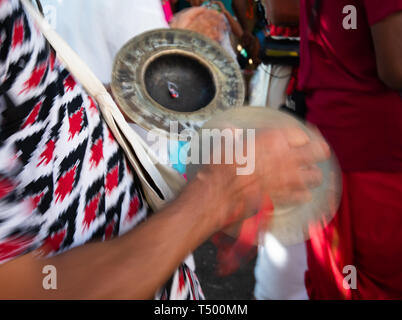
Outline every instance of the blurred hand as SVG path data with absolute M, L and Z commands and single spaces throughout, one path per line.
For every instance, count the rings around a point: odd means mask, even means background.
M 232 205 L 228 210 L 228 215 L 222 218 L 221 224 L 222 228 L 253 215 L 260 210 L 269 196 L 274 205 L 292 205 L 310 201 L 311 197 L 310 188 L 319 186 L 322 182 L 322 173 L 316 164 L 330 158 L 330 150 L 324 139 L 311 140 L 304 131 L 298 128 L 288 128 L 284 129 L 267 130 L 257 133 L 254 158 L 255 162 L 255 169 L 252 174 L 245 176 L 236 175 L 236 165 L 208 165 L 201 173 L 212 179 L 211 181 L 227 191 L 228 200 Z
M 212 1 L 212 3 L 218 5 L 220 9 L 223 13 L 227 12 L 227 11 L 223 3 L 219 1 Z
M 197 32 L 202 34 L 206 36 L 215 41 L 219 42 L 223 39 L 224 34 L 227 30 L 227 24 L 224 15 L 220 13 L 215 10 L 211 10 L 205 7 L 194 7 L 196 8 L 191 8 L 177 14 L 175 16 L 170 23 L 171 28 L 185 29 Z
M 270 195 L 272 201 L 275 205 L 290 204 L 294 204 L 311 200 L 311 195 L 309 188 L 318 187 L 322 182 L 322 174 L 316 164 L 329 158 L 330 152 L 328 145 L 320 138 L 315 141 L 310 139 L 305 132 L 297 128 L 289 128 L 285 129 L 268 131 L 257 136 L 256 149 L 256 167 L 255 178 L 259 180 L 262 192 Z

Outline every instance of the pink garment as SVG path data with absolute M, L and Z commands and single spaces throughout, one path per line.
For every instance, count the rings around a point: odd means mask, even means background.
M 340 162 L 343 171 L 367 171 L 402 172 L 402 139 L 398 138 L 402 136 L 402 101 L 400 93 L 385 86 L 378 76 L 375 50 L 371 33 L 371 26 L 402 10 L 402 0 L 350 0 L 322 1 L 322 6 L 316 21 L 316 32 L 311 31 L 310 22 L 315 0 L 302 0 L 300 4 L 300 34 L 301 38 L 299 83 L 300 89 L 306 92 L 306 103 L 308 107 L 307 120 L 317 126 L 333 148 Z M 357 20 L 358 26 L 356 30 L 344 29 L 342 22 L 345 17 L 342 10 L 349 5 L 353 5 L 357 10 Z
M 170 0 L 162 0 L 162 5 L 166 20 L 169 23 L 173 17 L 173 14 L 171 6 Z

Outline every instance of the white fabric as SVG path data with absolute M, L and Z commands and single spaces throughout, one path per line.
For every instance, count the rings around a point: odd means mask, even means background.
M 110 83 L 113 59 L 122 46 L 132 37 L 149 30 L 168 27 L 160 0 L 41 0 L 45 15 L 50 23 L 63 38 L 89 66 L 100 80 L 105 84 Z
M 264 244 L 258 247 L 258 255 L 255 270 L 255 275 L 256 283 L 254 293 L 257 300 L 306 300 L 308 297 L 304 282 L 304 276 L 307 269 L 307 260 L 305 244 L 304 243 L 292 246 L 285 247 L 280 243 L 271 234 L 267 233 L 264 240 Z
M 114 58 L 118 52 L 128 40 L 144 32 L 156 29 L 169 27 L 164 15 L 160 0 L 45 0 L 41 0 L 45 16 L 50 24 L 56 31 L 74 50 L 104 84 L 110 84 Z M 134 123 L 128 123 L 149 145 L 146 131 Z
M 261 64 L 257 69 L 253 77 L 250 82 L 250 100 L 249 104 L 252 106 L 268 106 L 275 109 L 279 109 L 280 106 L 286 102 L 286 91 L 292 72 L 292 67 L 288 66 L 274 65 L 267 65 Z

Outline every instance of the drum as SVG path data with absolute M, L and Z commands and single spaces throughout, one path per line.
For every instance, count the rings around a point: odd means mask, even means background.
M 131 120 L 145 129 L 172 139 L 183 139 L 181 132 L 185 130 L 196 131 L 215 114 L 236 107 L 242 106 L 245 98 L 245 91 L 243 78 L 239 66 L 217 43 L 198 33 L 186 30 L 172 29 L 159 29 L 142 34 L 132 39 L 119 51 L 114 62 L 111 86 L 113 94 L 121 109 Z M 172 130 L 172 124 L 176 124 L 178 130 Z
M 332 157 L 328 160 L 318 164 L 323 174 L 323 183 L 318 187 L 310 190 L 312 197 L 311 201 L 299 205 L 295 205 L 283 203 L 279 205 L 274 204 L 274 211 L 272 219 L 269 225 L 269 232 L 280 242 L 284 245 L 294 245 L 306 241 L 309 237 L 309 228 L 312 226 L 318 226 L 325 227 L 332 219 L 339 207 L 342 191 L 342 177 L 336 157 L 332 152 Z M 206 143 L 205 139 L 211 139 L 211 136 L 202 133 L 203 130 L 215 130 L 217 135 L 219 130 L 224 137 L 223 130 L 227 128 L 238 129 L 242 129 L 244 135 L 243 140 L 249 142 L 247 138 L 250 132 L 257 132 L 262 129 L 279 129 L 293 127 L 299 128 L 306 132 L 311 139 L 318 139 L 317 133 L 306 126 L 300 121 L 284 112 L 273 109 L 262 107 L 244 107 L 240 108 L 235 108 L 215 116 L 203 126 L 197 135 L 199 147 L 199 159 L 206 159 L 205 153 L 210 153 L 213 148 L 202 148 L 212 143 Z M 187 174 L 189 179 L 193 178 L 202 166 L 201 161 L 197 163 L 193 162 L 187 167 Z M 228 147 L 222 143 L 221 146 Z

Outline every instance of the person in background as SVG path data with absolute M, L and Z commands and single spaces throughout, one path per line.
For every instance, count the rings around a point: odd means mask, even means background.
M 78 54 L 104 84 L 109 86 L 111 79 L 113 59 L 126 42 L 135 36 L 150 30 L 169 27 L 160 0 L 118 0 L 114 1 L 104 0 L 93 1 L 67 0 L 54 1 L 50 0 L 41 0 L 45 13 L 51 25 Z
M 58 1 L 48 0 L 42 0 L 44 11 L 50 23 L 58 33 L 80 56 L 110 91 L 110 85 L 114 58 L 127 41 L 140 34 L 151 30 L 169 28 L 168 22 L 173 18 L 170 14 L 170 1 L 150 0 L 146 1 L 138 0 L 88 0 L 84 2 L 77 0 L 62 0 Z M 173 159 L 175 154 L 180 152 L 181 144 L 173 141 L 169 143 L 169 153 L 165 155 L 163 161 L 168 162 Z M 147 142 L 147 131 L 128 119 L 130 126 Z M 185 175 L 185 166 L 180 163 L 174 163 L 173 168 Z
M 200 6 L 196 5 L 180 12 L 176 13 L 170 24 L 172 28 L 184 29 L 197 32 L 219 43 L 225 50 L 235 61 L 238 59 L 233 47 L 232 37 L 241 37 L 243 31 L 240 25 L 228 12 L 225 8 L 222 3 L 215 1 L 204 1 Z
M 321 1 L 301 0 L 301 13 L 302 61 L 299 81 L 301 89 L 307 91 L 308 120 L 317 125 L 333 147 L 339 159 L 344 175 L 344 196 L 341 208 L 332 225 L 323 232 L 312 230 L 313 236 L 308 246 L 309 266 L 307 281 L 310 297 L 317 298 L 386 299 L 402 298 L 402 240 L 400 229 L 402 222 L 402 204 L 400 200 L 402 193 L 402 99 L 400 93 L 402 89 L 402 0 L 380 2 L 373 0 L 335 1 Z M 343 281 L 348 274 L 349 266 L 355 267 L 354 280 L 345 288 Z M 356 27 L 346 25 L 347 14 L 352 14 L 351 21 Z M 344 10 L 352 5 L 351 13 Z
M 231 1 L 222 1 L 200 0 L 194 0 L 185 3 L 189 4 L 181 9 L 187 9 L 195 7 L 206 7 L 217 11 L 223 14 L 230 26 L 232 32 L 234 36 L 240 39 L 243 35 L 243 29 L 239 22 L 235 18 L 231 3 Z
M 303 300 L 308 299 L 304 281 L 304 275 L 307 269 L 307 256 L 305 243 L 298 244 L 290 246 L 285 246 L 281 243 L 271 234 L 268 232 L 264 235 L 263 243 L 259 245 L 255 271 L 255 285 L 254 294 L 257 300 Z M 297 79 L 297 73 L 298 67 L 281 64 L 260 64 L 250 82 L 250 105 L 278 109 L 288 105 L 291 100 L 291 96 L 295 94 Z M 273 19 L 270 13 L 268 5 L 264 7 L 264 17 L 258 17 L 259 20 L 267 19 L 266 26 L 261 20 L 259 23 L 263 29 L 258 31 L 257 36 L 262 44 L 265 37 L 271 36 L 288 37 L 299 37 L 299 31 L 297 26 L 289 27 L 283 27 L 272 24 Z M 244 1 L 235 1 L 238 6 L 242 3 L 246 5 L 248 0 Z M 264 1 L 261 5 L 267 5 Z M 251 33 L 249 37 L 255 37 Z
M 241 38 L 241 44 L 248 52 L 252 52 L 256 42 L 258 40 L 255 35 L 265 27 L 258 25 L 258 19 L 256 10 L 257 8 L 255 0 L 233 0 L 232 5 L 235 15 L 237 19 L 244 31 L 244 32 Z
M 307 120 L 316 125 L 332 146 L 339 160 L 343 174 L 343 196 L 341 206 L 331 224 L 321 232 L 311 227 L 311 239 L 308 243 L 308 271 L 305 276 L 309 296 L 313 299 L 402 299 L 402 238 L 400 230 L 402 225 L 402 126 L 402 58 L 402 0 L 390 0 L 381 2 L 374 0 L 300 0 L 301 61 L 299 79 L 299 88 L 306 92 Z M 285 22 L 283 14 L 278 14 L 278 20 Z M 299 5 L 299 1 L 293 0 L 294 9 Z
M 234 10 L 231 10 L 227 9 L 229 5 L 225 5 L 224 2 L 220 1 L 204 1 L 202 5 L 214 9 L 214 8 L 223 14 L 227 20 L 230 26 L 232 33 L 236 38 L 241 39 L 243 35 L 244 31 L 242 27 L 235 17 L 233 11 Z
M 193 6 L 200 6 L 200 5 L 209 0 L 176 0 L 176 11 L 180 11 L 184 9 L 189 8 Z M 234 12 L 232 5 L 232 0 L 217 0 L 217 2 L 221 2 L 224 6 L 227 11 L 233 16 L 235 15 Z
M 166 20 L 169 23 L 173 17 L 173 12 L 172 7 L 173 1 L 171 0 L 160 0 L 162 1 L 162 5 Z M 174 2 L 176 2 L 175 0 Z

